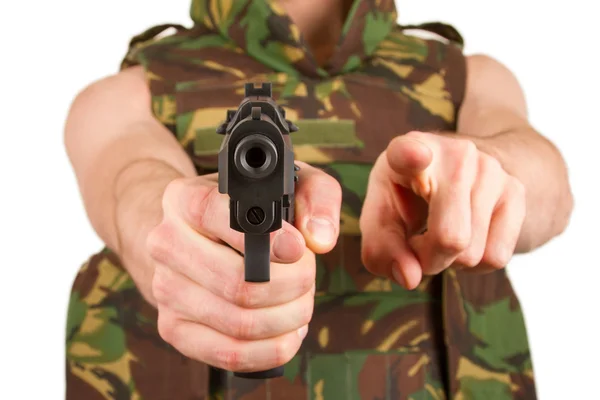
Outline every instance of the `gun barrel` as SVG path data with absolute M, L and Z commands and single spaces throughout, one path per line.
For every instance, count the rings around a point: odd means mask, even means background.
M 230 227 L 244 234 L 245 246 L 244 254 L 245 282 L 265 283 L 270 281 L 270 233 L 281 228 L 283 220 L 293 224 L 294 212 L 294 195 L 298 169 L 294 164 L 294 155 L 291 145 L 290 133 L 297 131 L 297 127 L 285 119 L 285 111 L 273 101 L 270 83 L 263 83 L 260 87 L 250 84 L 245 84 L 245 97 L 237 111 L 229 109 L 224 123 L 219 126 L 217 133 L 224 134 L 225 138 L 219 153 L 219 192 L 228 194 L 230 198 Z M 280 366 L 270 370 L 247 373 L 234 372 L 235 376 L 250 379 L 269 379 L 283 376 L 284 367 Z

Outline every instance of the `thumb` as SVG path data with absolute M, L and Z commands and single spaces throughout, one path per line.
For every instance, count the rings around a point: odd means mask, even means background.
M 342 195 L 341 187 L 337 180 L 330 175 L 305 163 L 295 162 L 300 167 L 298 187 L 296 194 L 295 224 L 303 235 L 309 249 L 318 254 L 323 254 L 333 249 L 338 241 Z

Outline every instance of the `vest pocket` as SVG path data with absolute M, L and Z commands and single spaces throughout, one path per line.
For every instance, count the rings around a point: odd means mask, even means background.
M 363 352 L 348 352 L 337 354 L 299 354 L 286 365 L 285 376 L 259 385 L 234 377 L 230 373 L 223 391 L 225 399 L 229 395 L 233 398 L 243 400 L 272 398 L 270 399 L 303 400 L 355 400 L 430 399 L 446 399 L 445 392 L 437 371 L 436 361 L 428 353 L 414 352 L 379 353 L 367 351 Z
M 391 399 L 410 398 L 423 389 L 427 379 L 427 372 L 431 357 L 424 353 L 402 353 L 348 352 L 341 355 L 316 355 L 310 359 L 306 370 L 307 386 L 310 398 L 337 399 Z
M 359 137 L 354 114 L 350 113 L 345 109 L 353 109 L 351 100 L 347 100 L 343 107 L 339 107 L 343 114 L 337 115 L 332 108 L 328 115 L 321 115 L 318 110 L 323 89 L 319 90 L 314 84 L 308 89 L 309 84 L 284 74 L 273 74 L 235 81 L 219 82 L 212 80 L 204 80 L 176 83 L 175 88 L 175 122 L 177 139 L 186 148 L 198 167 L 203 169 L 214 170 L 217 164 L 216 159 L 223 137 L 215 132 L 217 128 L 225 119 L 228 110 L 237 109 L 244 96 L 244 84 L 249 81 L 263 82 L 267 81 L 272 83 L 273 96 L 276 102 L 285 108 L 287 118 L 299 127 L 299 131 L 291 135 L 296 159 L 311 164 L 325 165 L 336 161 L 349 162 L 365 162 L 360 155 L 365 144 Z M 329 86 L 336 87 L 332 82 Z

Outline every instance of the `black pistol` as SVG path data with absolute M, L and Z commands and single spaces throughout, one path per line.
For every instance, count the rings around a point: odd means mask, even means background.
M 294 195 L 298 168 L 294 162 L 294 155 L 290 133 L 299 130 L 296 126 L 286 119 L 284 109 L 276 104 L 272 96 L 272 83 L 262 83 L 261 87 L 248 82 L 245 86 L 245 95 L 237 110 L 228 110 L 225 122 L 218 127 L 217 133 L 225 135 L 218 156 L 218 170 L 219 192 L 230 196 L 230 227 L 235 230 L 244 233 L 245 243 L 244 261 L 246 281 L 260 284 L 270 280 L 270 233 L 280 229 L 284 220 L 293 224 L 294 216 Z M 235 373 L 235 376 L 252 379 L 263 379 L 283 376 L 284 367 L 280 366 L 271 370 L 247 373 Z

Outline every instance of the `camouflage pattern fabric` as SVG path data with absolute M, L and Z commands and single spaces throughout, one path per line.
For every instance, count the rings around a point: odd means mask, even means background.
M 160 338 L 156 330 L 157 312 L 143 300 L 116 254 L 107 249 L 91 257 L 82 267 L 73 286 L 67 326 L 67 398 L 72 399 L 349 399 L 536 399 L 535 387 L 525 325 L 519 303 L 504 270 L 482 277 L 451 271 L 424 280 L 415 291 L 407 291 L 388 280 L 372 276 L 360 262 L 360 235 L 358 224 L 371 165 L 392 138 L 412 130 L 455 131 L 457 111 L 463 101 L 466 71 L 460 34 L 452 26 L 436 23 L 415 27 L 436 32 L 444 38 L 426 40 L 407 35 L 396 23 L 396 9 L 392 0 L 354 0 L 337 49 L 327 66 L 318 67 L 297 28 L 274 0 L 194 0 L 190 9 L 194 25 L 188 29 L 178 25 L 156 26 L 134 38 L 121 68 L 142 65 L 146 71 L 154 114 L 177 138 L 195 164 L 199 174 L 214 172 L 221 137 L 214 132 L 228 109 L 236 108 L 243 95 L 244 82 L 271 81 L 276 99 L 301 130 L 292 136 L 297 159 L 313 164 L 335 177 L 343 187 L 342 234 L 333 252 L 318 257 L 315 311 L 306 340 L 296 357 L 286 367 L 286 377 L 270 381 L 248 381 L 184 357 Z M 177 33 L 161 38 L 156 36 L 167 27 L 176 27 Z

